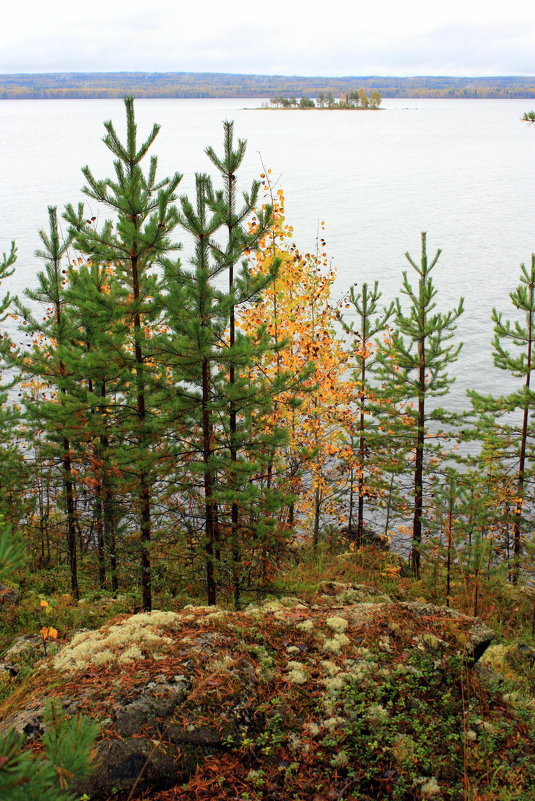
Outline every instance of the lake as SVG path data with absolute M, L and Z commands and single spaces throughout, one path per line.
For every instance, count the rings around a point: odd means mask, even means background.
M 429 253 L 440 247 L 443 253 L 434 272 L 439 307 L 448 308 L 463 294 L 466 310 L 459 322 L 458 337 L 466 343 L 455 370 L 457 381 L 452 400 L 458 406 L 463 405 L 466 385 L 487 393 L 505 391 L 512 385 L 506 375 L 492 366 L 490 313 L 493 306 L 509 312 L 509 293 L 517 284 L 520 262 L 528 263 L 535 248 L 535 129 L 520 121 L 524 111 L 530 110 L 530 100 L 500 100 L 386 99 L 380 112 L 258 110 L 259 100 L 227 99 L 201 100 L 136 100 L 136 112 L 141 136 L 157 121 L 162 127 L 153 151 L 159 155 L 160 175 L 183 172 L 182 192 L 191 192 L 195 173 L 210 170 L 203 149 L 210 144 L 221 151 L 222 119 L 234 119 L 236 135 L 248 139 L 248 150 L 241 176 L 243 188 L 267 166 L 286 195 L 286 220 L 295 227 L 295 240 L 302 251 L 313 250 L 320 220 L 326 221 L 327 250 L 337 269 L 336 299 L 353 283 L 379 279 L 386 302 L 398 293 L 407 250 L 418 259 L 421 231 L 427 231 Z M 121 100 L 1 100 L 0 105 L 0 250 L 8 250 L 10 240 L 15 238 L 19 252 L 16 275 L 9 281 L 12 292 L 34 284 L 39 263 L 32 254 L 39 243 L 37 230 L 47 224 L 47 206 L 81 201 L 81 165 L 88 164 L 97 178 L 111 175 L 111 157 L 102 142 L 104 120 L 112 118 L 122 132 L 124 110 Z

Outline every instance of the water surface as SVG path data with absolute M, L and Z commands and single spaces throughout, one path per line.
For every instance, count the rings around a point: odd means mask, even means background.
M 236 133 L 250 143 L 242 173 L 243 185 L 260 174 L 262 160 L 286 194 L 288 222 L 294 226 L 297 244 L 304 251 L 314 248 L 320 219 L 326 221 L 327 250 L 338 270 L 335 295 L 339 298 L 353 282 L 380 280 L 386 301 L 398 294 L 407 249 L 418 258 L 421 231 L 427 231 L 430 252 L 440 247 L 443 252 L 435 271 L 439 306 L 448 308 L 463 294 L 467 306 L 457 332 L 466 345 L 455 369 L 458 378 L 453 400 L 461 406 L 466 385 L 487 392 L 498 392 L 510 386 L 506 376 L 492 366 L 490 313 L 493 306 L 508 311 L 508 294 L 516 285 L 520 262 L 528 262 L 535 247 L 535 129 L 521 122 L 528 100 L 385 100 L 383 112 L 254 110 L 259 100 L 183 100 L 153 99 L 135 101 L 140 134 L 146 133 L 155 120 L 163 126 L 155 146 L 162 174 L 183 172 L 182 192 L 191 192 L 195 172 L 208 171 L 210 165 L 202 150 L 209 144 L 221 150 L 222 119 L 234 119 Z M 47 206 L 82 200 L 80 166 L 89 164 L 97 178 L 111 174 L 111 157 L 102 142 L 104 120 L 112 118 L 123 131 L 123 109 L 121 100 L 0 100 L 0 250 L 6 250 L 14 237 L 19 249 L 16 274 L 9 284 L 15 292 L 34 284 L 39 263 L 32 254 L 38 245 L 37 230 L 47 223 Z M 91 207 L 91 213 L 101 217 L 105 212 Z

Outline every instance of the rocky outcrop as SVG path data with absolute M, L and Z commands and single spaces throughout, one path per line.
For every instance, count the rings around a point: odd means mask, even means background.
M 1 583 L 0 584 L 0 607 L 5 604 L 18 604 L 20 601 L 20 596 L 16 591 L 9 587 Z
M 26 734 L 30 744 L 42 736 L 43 698 L 55 698 L 69 715 L 88 713 L 102 723 L 94 775 L 76 787 L 76 792 L 89 794 L 92 800 L 133 797 L 174 787 L 185 787 L 210 773 L 211 767 L 234 760 L 243 789 L 276 766 L 295 764 L 303 787 L 313 784 L 314 765 L 325 759 L 326 742 L 335 742 L 329 769 L 339 793 L 347 779 L 348 732 L 355 727 L 355 715 L 371 715 L 367 727 L 385 729 L 387 716 L 394 727 L 400 710 L 418 704 L 417 715 L 440 719 L 443 690 L 450 703 L 456 692 L 458 664 L 474 663 L 492 638 L 492 632 L 478 621 L 449 609 L 420 603 L 398 603 L 376 593 L 373 588 L 332 582 L 323 585 L 311 603 L 283 598 L 236 614 L 212 607 L 186 608 L 180 612 L 156 612 L 120 617 L 96 631 L 81 632 L 57 654 L 42 662 L 24 692 L 18 692 L 11 712 L 2 723 Z M 400 770 L 394 745 L 379 778 L 388 789 Z M 410 797 L 425 798 L 418 787 L 428 786 L 425 776 Z M 369 693 L 369 706 L 361 707 L 361 693 Z M 459 689 L 459 713 L 462 727 L 461 693 Z M 388 750 L 388 736 L 384 734 L 383 748 Z M 411 691 L 410 702 L 402 694 Z
M 42 637 L 33 635 L 26 635 L 16 638 L 12 644 L 4 653 L 0 661 L 0 674 L 5 673 L 15 676 L 19 674 L 21 670 L 34 664 L 43 658 L 44 654 Z
M 477 618 L 470 618 L 470 625 L 461 627 L 462 634 L 463 650 L 470 665 L 474 665 L 483 655 L 495 637 L 495 632 Z M 462 623 L 467 621 L 467 617 L 461 613 L 448 607 L 437 607 L 430 604 L 419 602 L 408 602 L 399 604 L 402 608 L 406 608 L 424 620 L 441 618 L 449 621 Z

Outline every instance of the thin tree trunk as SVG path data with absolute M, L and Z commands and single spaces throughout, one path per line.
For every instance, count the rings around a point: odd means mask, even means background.
M 321 509 L 321 503 L 320 490 L 318 486 L 315 491 L 314 500 L 314 515 L 313 538 L 313 548 L 317 547 L 319 543 L 320 513 Z
M 448 518 L 446 534 L 447 536 L 447 574 L 446 597 L 446 605 L 450 606 L 451 580 L 452 554 L 453 544 L 452 532 L 453 510 L 453 489 L 450 485 L 450 492 L 448 512 Z
M 518 582 L 520 566 L 521 542 L 522 512 L 522 506 L 524 494 L 525 465 L 528 434 L 529 414 L 528 398 L 527 397 L 530 387 L 532 349 L 532 314 L 528 312 L 528 346 L 526 364 L 526 373 L 525 387 L 526 397 L 523 412 L 523 417 L 520 448 L 518 477 L 517 478 L 517 496 L 516 511 L 513 530 L 513 560 L 512 583 L 516 585 Z M 533 300 L 534 288 L 530 286 L 531 298 L 531 304 L 533 307 Z
M 423 492 L 423 476 L 425 420 L 425 337 L 421 336 L 418 343 L 419 356 L 418 407 L 418 421 L 414 476 L 414 496 L 413 527 L 411 561 L 412 570 L 416 578 L 420 577 L 421 550 L 422 538 Z M 421 305 L 421 318 L 420 323 L 422 332 L 425 327 L 425 313 L 422 301 Z M 422 281 L 420 281 L 420 295 L 423 291 Z
M 102 589 L 106 587 L 106 562 L 105 558 L 106 550 L 103 517 L 103 494 L 102 483 L 100 479 L 96 487 L 95 498 L 95 523 L 97 539 L 98 572 L 99 576 L 99 585 Z
M 71 581 L 71 590 L 75 600 L 79 600 L 79 591 L 77 567 L 76 529 L 74 495 L 71 460 L 70 453 L 70 445 L 68 439 L 63 437 L 63 451 L 62 458 L 67 514 L 67 541 L 69 566 Z
M 358 461 L 359 465 L 358 486 L 358 512 L 357 535 L 357 547 L 361 546 L 364 540 L 364 524 L 365 480 L 364 471 L 366 447 L 365 428 L 364 391 L 366 376 L 366 359 L 362 357 L 360 384 L 360 391 L 361 395 L 360 400 L 359 429 L 359 457 Z M 363 340 L 363 347 L 366 346 L 365 340 Z
M 211 418 L 209 406 L 210 384 L 210 373 L 208 360 L 204 358 L 202 366 L 202 418 L 203 440 L 204 482 L 205 510 L 205 526 L 206 542 L 205 546 L 206 566 L 207 601 L 209 605 L 216 605 L 217 591 L 214 567 L 214 549 L 215 537 L 213 487 L 213 477 L 211 463 L 212 459 L 211 436 Z
M 140 527 L 140 554 L 142 597 L 142 606 L 144 611 L 152 611 L 152 584 L 150 551 L 151 535 L 151 499 L 149 481 L 146 469 L 142 463 L 139 473 Z M 146 405 L 145 396 L 146 392 L 143 354 L 141 344 L 141 314 L 135 310 L 133 322 L 134 326 L 134 356 L 136 376 L 136 409 L 139 427 L 138 440 L 138 445 L 142 459 L 148 447 L 147 435 L 144 429 L 146 421 Z M 134 252 L 131 258 L 131 264 L 134 302 L 138 302 L 140 298 L 139 268 L 138 255 Z M 134 224 L 137 228 L 137 220 L 134 216 Z
M 118 581 L 118 572 L 116 546 L 116 518 L 115 507 L 112 488 L 110 484 L 109 478 L 105 476 L 103 482 L 103 513 L 104 535 L 110 558 L 110 568 L 111 588 L 114 593 L 118 591 L 119 586 Z

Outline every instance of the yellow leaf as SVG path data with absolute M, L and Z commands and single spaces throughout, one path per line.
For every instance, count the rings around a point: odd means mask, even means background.
M 55 640 L 56 638 L 57 640 L 58 633 L 56 629 L 52 627 L 49 627 L 48 630 L 48 637 Z
M 41 600 L 40 602 L 40 606 L 44 608 L 48 607 L 49 605 L 47 601 L 45 600 Z

